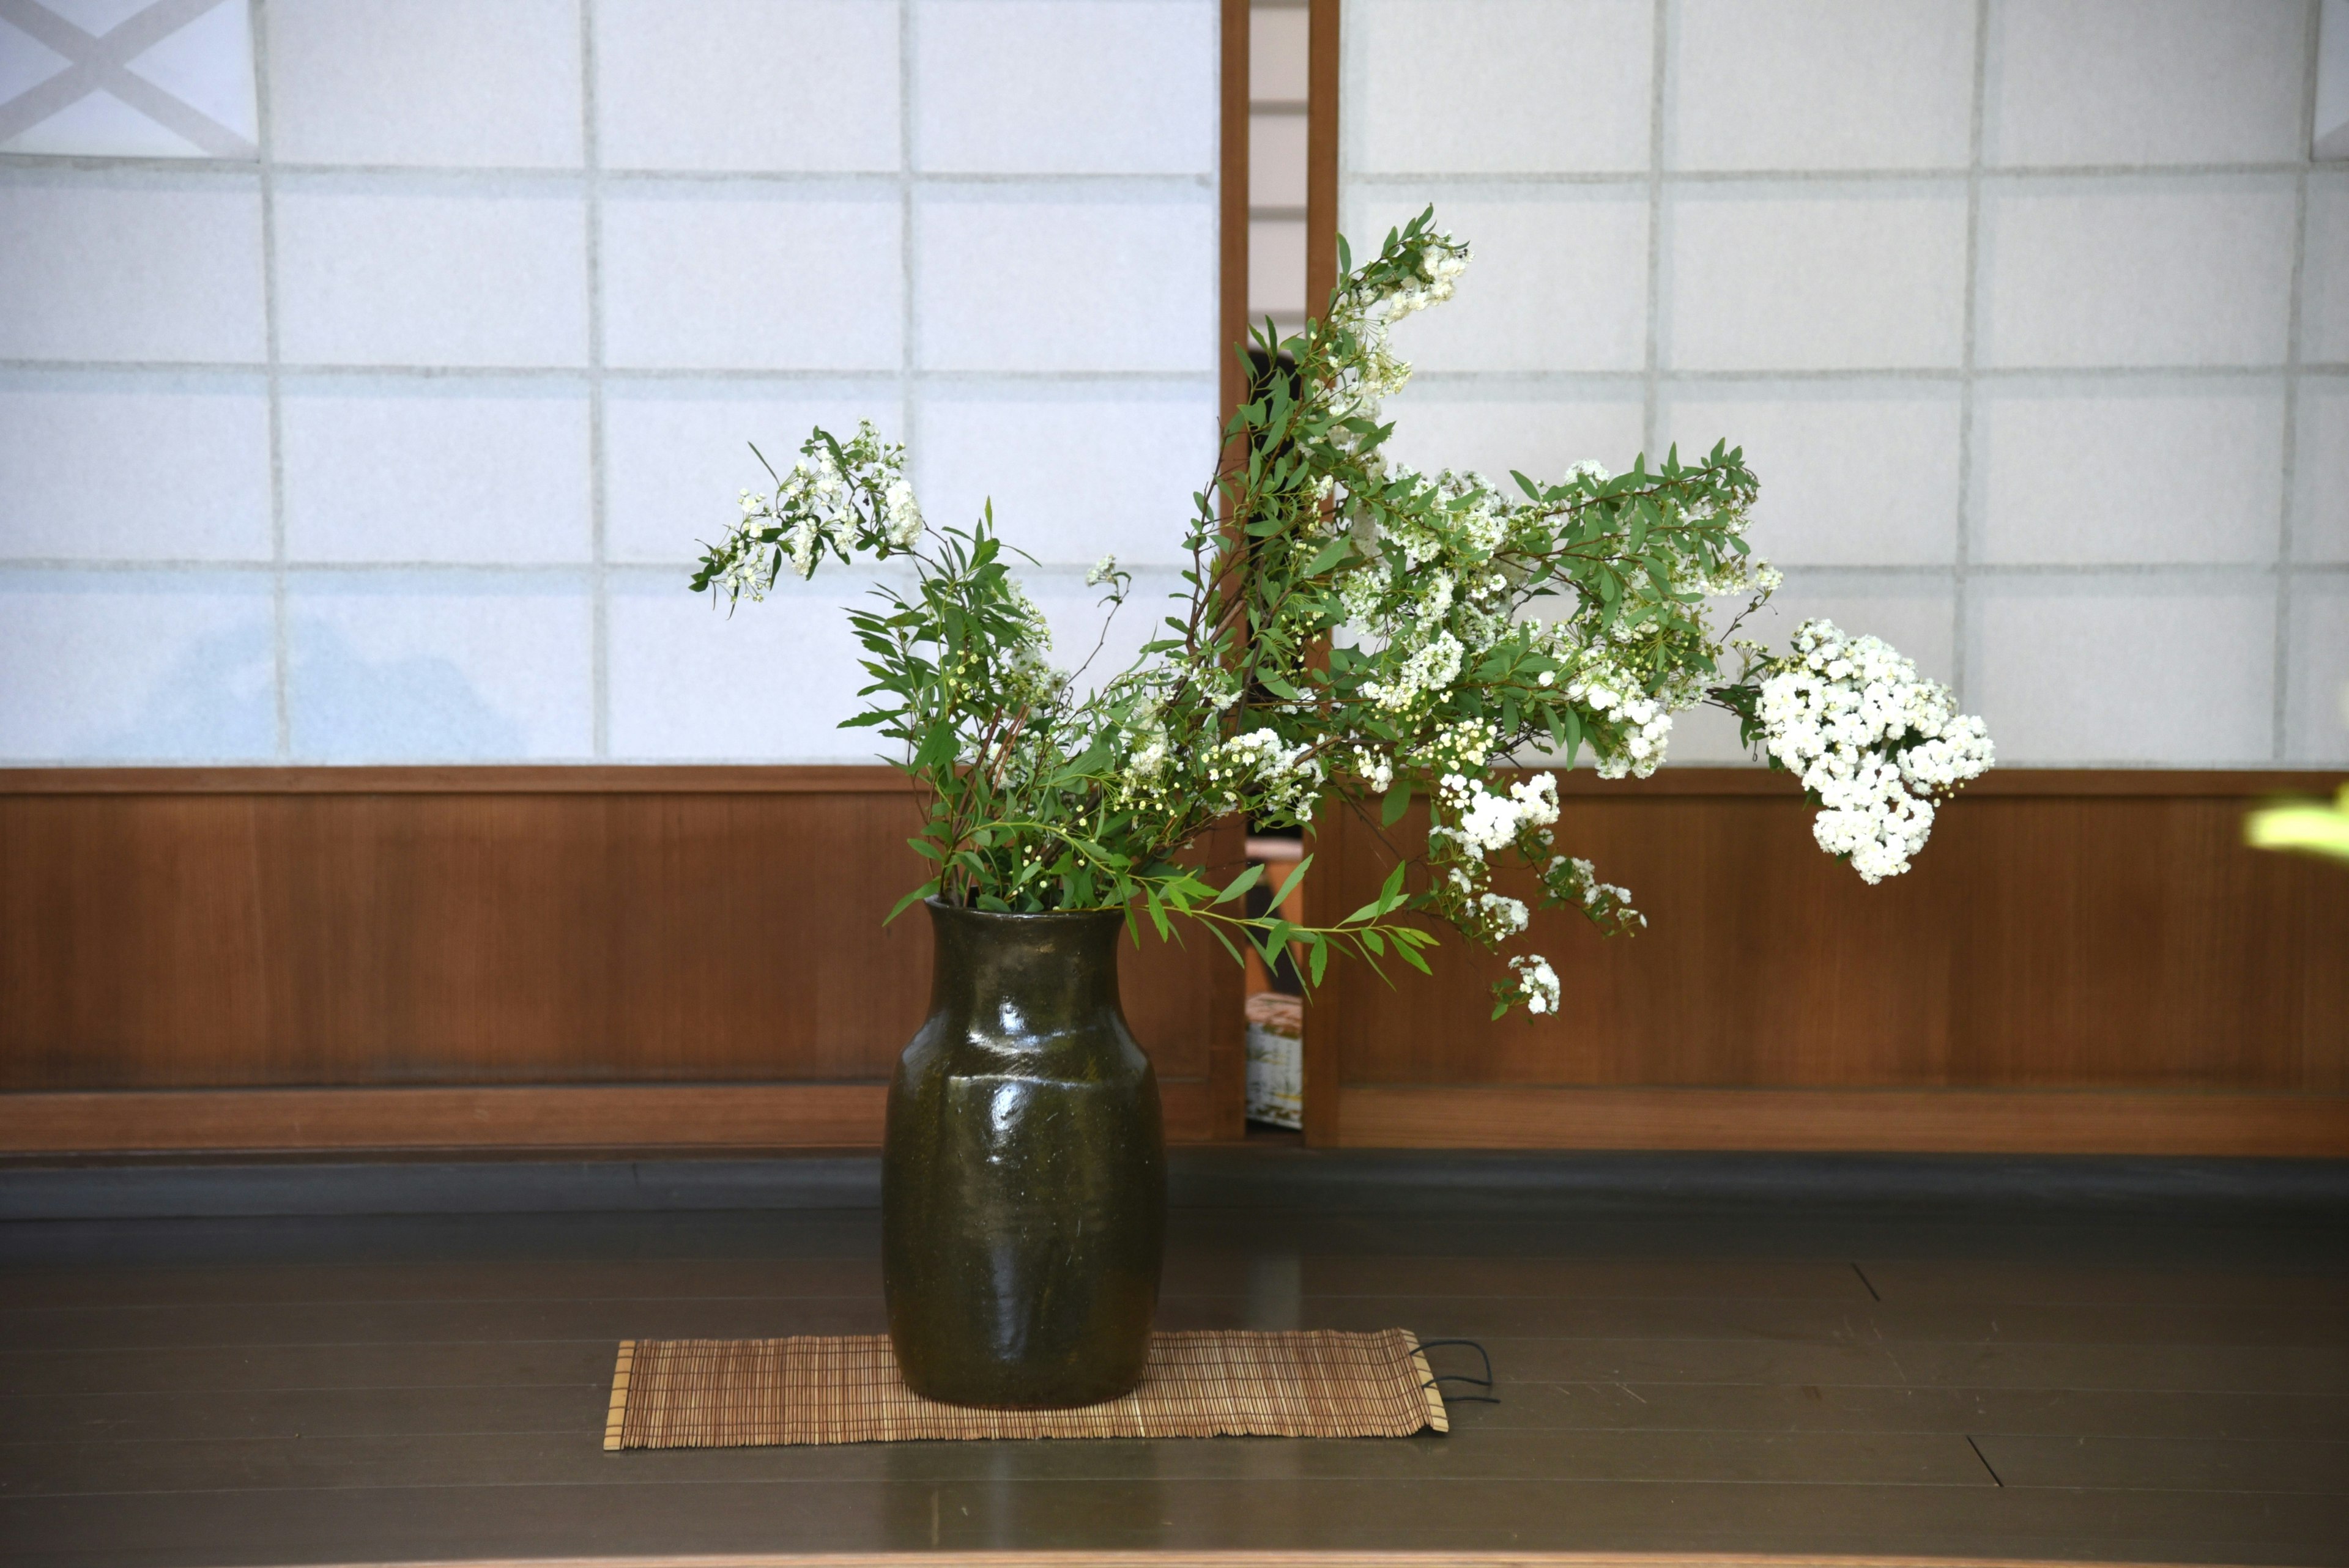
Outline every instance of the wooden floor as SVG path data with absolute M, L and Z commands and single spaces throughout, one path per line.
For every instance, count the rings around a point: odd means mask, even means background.
M 2314 1563 L 2349 1562 L 2349 1245 L 2337 1227 L 2259 1215 L 2053 1217 L 2044 1211 L 1684 1209 L 1659 1203 L 1610 1209 L 1388 1213 L 1177 1212 L 1163 1326 L 1384 1327 L 1484 1340 L 1498 1367 L 1500 1404 L 1455 1403 L 1452 1435 L 1401 1440 L 980 1443 L 605 1454 L 600 1446 L 614 1347 L 621 1337 L 860 1332 L 881 1327 L 874 1212 L 28 1222 L 0 1227 L 0 1553 L 11 1564 L 234 1564 L 965 1549 L 1707 1552 Z M 1457 1350 L 1435 1352 L 1442 1371 L 1475 1365 Z

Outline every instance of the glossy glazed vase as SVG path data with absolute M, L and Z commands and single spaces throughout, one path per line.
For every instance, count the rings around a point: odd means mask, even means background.
M 932 901 L 928 903 L 936 941 L 931 1014 L 900 1059 L 889 1091 L 883 1171 L 884 1275 L 890 1335 L 903 1377 L 917 1394 L 956 1405 L 1027 1408 L 1081 1407 L 1117 1398 L 1133 1389 L 1143 1371 L 1158 1292 L 1166 1213 L 1162 1111 L 1153 1067 L 1130 1033 L 1120 1003 L 1115 962 L 1124 921 L 1118 912 L 1023 915 L 988 913 Z

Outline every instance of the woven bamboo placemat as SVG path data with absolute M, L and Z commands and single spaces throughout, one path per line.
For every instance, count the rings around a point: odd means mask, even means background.
M 968 1408 L 925 1400 L 903 1384 L 886 1336 L 812 1336 L 762 1340 L 647 1340 L 621 1343 L 603 1446 L 605 1449 L 828 1444 L 942 1439 L 1254 1436 L 1313 1437 L 1406 1437 L 1424 1429 L 1449 1430 L 1444 1407 L 1415 1336 L 1404 1329 L 1371 1333 L 1215 1331 L 1154 1334 L 1142 1385 L 1121 1399 L 1082 1408 L 1031 1411 Z

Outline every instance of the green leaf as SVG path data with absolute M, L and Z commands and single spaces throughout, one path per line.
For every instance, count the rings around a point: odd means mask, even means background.
M 1393 827 L 1408 810 L 1412 790 L 1410 780 L 1406 778 L 1396 781 L 1383 797 L 1381 814 L 1382 827 Z
M 1379 897 L 1350 913 L 1340 924 L 1350 925 L 1367 919 L 1375 919 L 1387 913 L 1404 901 L 1402 884 L 1409 862 L 1399 862 L 1389 876 Z
M 885 918 L 884 924 L 891 923 L 909 906 L 916 902 L 934 895 L 938 892 L 939 884 L 937 881 L 932 880 L 922 884 L 900 899 Z
M 1342 562 L 1352 550 L 1351 540 L 1342 535 L 1329 543 L 1318 553 L 1303 573 L 1307 578 L 1319 577 Z
M 915 759 L 915 766 L 921 769 L 933 769 L 954 759 L 956 753 L 956 738 L 952 727 L 943 720 L 931 726 Z
M 1277 910 L 1286 905 L 1290 893 L 1298 884 L 1315 858 L 1309 853 L 1303 857 L 1283 882 L 1271 902 L 1271 906 Z
M 1243 894 L 1259 881 L 1265 869 L 1262 862 L 1251 862 L 1246 870 L 1237 877 L 1212 901 L 1212 904 L 1221 904 Z
M 1311 942 L 1309 955 L 1310 984 L 1318 988 L 1322 983 L 1328 957 L 1328 944 L 1325 938 L 1316 937 Z

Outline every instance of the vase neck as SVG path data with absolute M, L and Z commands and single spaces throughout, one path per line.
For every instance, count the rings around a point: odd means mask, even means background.
M 1124 919 L 1118 911 L 1030 915 L 997 914 L 932 902 L 928 902 L 936 939 L 931 1012 L 953 1018 L 966 1030 L 1008 1042 L 1050 1037 L 1095 1024 L 1106 1015 L 1122 1017 L 1116 971 L 1116 944 Z

